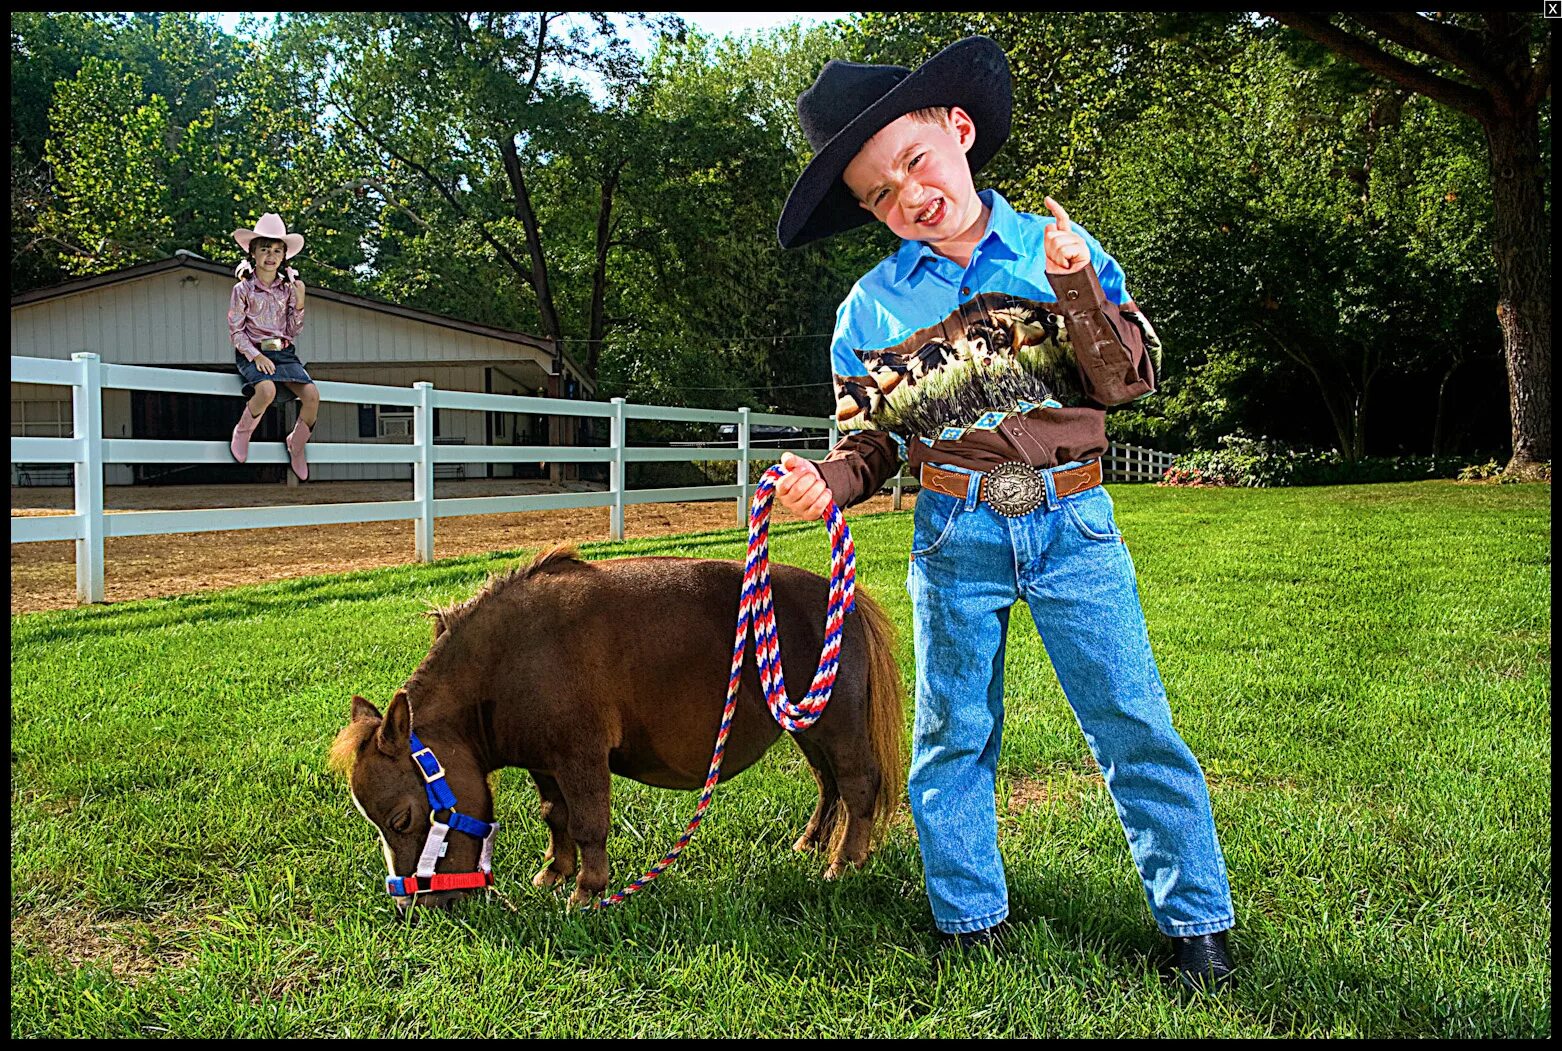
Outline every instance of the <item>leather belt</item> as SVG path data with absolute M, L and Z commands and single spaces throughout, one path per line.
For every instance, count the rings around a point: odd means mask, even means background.
M 1045 502 L 1045 487 L 1041 473 L 1051 470 L 1057 497 L 1066 497 L 1102 484 L 1101 461 L 1096 460 L 1079 467 L 1064 470 L 1036 468 L 1019 462 L 1005 462 L 979 475 L 979 498 L 999 513 L 1014 518 L 1028 513 Z M 970 474 L 940 468 L 930 464 L 923 464 L 920 474 L 921 485 L 936 492 L 962 499 L 967 497 Z

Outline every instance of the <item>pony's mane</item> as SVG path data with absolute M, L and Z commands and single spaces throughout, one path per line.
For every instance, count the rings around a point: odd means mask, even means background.
M 580 557 L 577 546 L 570 543 L 558 543 L 544 550 L 529 565 L 501 573 L 491 574 L 481 589 L 471 597 L 443 607 L 432 607 L 424 614 L 435 620 L 434 635 L 436 639 L 453 627 L 485 601 L 508 591 L 515 585 L 538 575 L 588 565 Z

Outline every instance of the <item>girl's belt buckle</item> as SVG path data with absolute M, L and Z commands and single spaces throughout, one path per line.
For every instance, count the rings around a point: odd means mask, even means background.
M 982 482 L 981 497 L 997 512 L 1007 517 L 1017 517 L 1030 513 L 1045 501 L 1045 485 L 1036 468 L 1024 463 L 1011 461 L 1000 464 L 986 472 Z

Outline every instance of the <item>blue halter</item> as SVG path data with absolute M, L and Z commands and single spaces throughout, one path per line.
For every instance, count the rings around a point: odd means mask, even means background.
M 443 890 L 476 889 L 492 885 L 491 859 L 494 835 L 500 823 L 483 821 L 457 812 L 457 797 L 447 782 L 444 768 L 430 749 L 421 742 L 415 732 L 410 737 L 411 754 L 424 779 L 426 796 L 431 808 L 430 819 L 431 825 L 415 875 L 406 877 L 388 876 L 385 889 L 393 896 L 404 897 Z M 435 866 L 446 850 L 446 837 L 451 830 L 463 832 L 483 840 L 477 872 L 435 874 Z M 437 816 L 440 811 L 449 811 L 448 821 L 440 821 Z

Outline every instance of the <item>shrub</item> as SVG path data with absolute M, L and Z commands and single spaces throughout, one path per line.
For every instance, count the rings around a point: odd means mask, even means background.
M 1272 487 L 1304 485 L 1323 485 L 1412 480 L 1450 476 L 1451 462 L 1428 456 L 1368 457 L 1351 464 L 1335 450 L 1292 449 L 1267 438 L 1253 439 L 1237 434 L 1221 437 L 1219 449 L 1196 451 L 1179 456 L 1159 485 Z
M 1458 480 L 1463 481 L 1495 482 L 1499 484 L 1512 484 L 1524 481 L 1542 481 L 1549 482 L 1551 478 L 1550 460 L 1535 465 L 1521 477 L 1508 474 L 1494 459 L 1484 463 L 1467 465 L 1458 472 Z
M 1490 460 L 1483 464 L 1474 464 L 1466 466 L 1459 471 L 1457 477 L 1458 481 L 1477 481 L 1491 479 L 1501 474 L 1501 466 L 1494 460 Z

